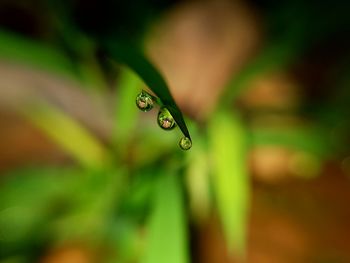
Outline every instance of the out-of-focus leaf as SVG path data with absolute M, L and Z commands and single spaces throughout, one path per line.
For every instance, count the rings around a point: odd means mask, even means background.
M 252 136 L 252 145 L 282 145 L 289 148 L 296 150 L 301 150 L 305 151 L 310 152 L 319 156 L 323 156 L 327 155 L 330 145 L 330 140 L 327 140 L 327 135 L 326 131 L 321 129 L 321 127 L 307 128 L 289 127 L 291 128 L 261 128 L 253 129 Z
M 108 239 L 111 243 L 117 247 L 117 255 L 115 255 L 103 262 L 109 263 L 118 262 L 122 263 L 133 262 L 137 262 L 140 255 L 142 243 L 141 241 L 139 227 L 134 221 L 134 218 L 124 218 L 121 216 L 117 218 L 113 218 L 113 222 L 108 228 Z
M 203 140 L 198 140 L 195 148 L 192 149 L 187 155 L 188 166 L 187 170 L 186 179 L 188 190 L 189 196 L 190 208 L 194 218 L 197 223 L 201 223 L 207 219 L 210 211 L 211 202 L 210 198 L 209 175 L 209 169 L 208 154 L 204 146 Z
M 142 262 L 147 263 L 188 263 L 188 255 L 187 244 L 188 246 L 183 197 L 179 178 L 174 174 L 170 175 L 164 175 L 160 177 L 155 187 L 154 205 L 154 209 L 149 222 L 148 231 L 147 243 L 144 256 Z
M 221 219 L 229 251 L 235 253 L 235 256 L 242 257 L 244 256 L 246 241 L 246 230 L 249 195 L 249 181 L 247 172 L 246 153 L 247 148 L 246 144 L 247 142 L 246 133 L 238 117 L 229 115 L 225 113 L 219 112 L 213 118 L 210 124 L 209 129 L 211 155 L 213 168 L 213 178 L 212 178 L 219 215 Z
M 14 255 L 20 249 L 24 247 L 34 247 L 44 240 L 47 235 L 48 227 L 48 222 L 59 215 L 67 212 L 70 208 L 70 204 L 75 202 L 74 193 L 80 193 L 77 189 L 81 184 L 80 178 L 81 173 L 78 169 L 64 168 L 27 168 L 8 172 L 1 182 L 0 189 L 0 257 Z
M 22 110 L 24 116 L 35 125 L 41 129 L 62 148 L 82 165 L 91 168 L 100 168 L 108 165 L 110 160 L 109 152 L 107 150 L 92 134 L 73 119 L 58 109 L 46 104 L 42 104 L 28 109 Z
M 132 69 L 159 98 L 164 106 L 166 107 L 174 118 L 177 124 L 183 133 L 186 137 L 191 138 L 187 127 L 182 114 L 171 94 L 169 90 L 168 86 L 162 76 L 159 72 L 145 56 L 136 48 L 118 43 L 112 42 L 114 43 L 106 43 L 104 47 L 113 60 L 120 63 L 123 63 Z
M 142 82 L 135 73 L 126 68 L 123 68 L 121 74 L 120 78 L 118 82 L 118 96 L 116 106 L 116 113 L 115 126 L 114 130 L 115 134 L 115 141 L 118 146 L 122 144 L 126 144 L 129 140 L 137 121 L 138 113 L 139 111 L 135 104 L 136 93 L 140 91 L 142 86 Z
M 5 249 L 8 255 L 16 254 L 16 251 L 25 247 L 32 247 L 36 249 L 38 245 L 47 242 L 47 238 L 52 238 L 58 242 L 65 242 L 80 239 L 87 242 L 92 240 L 96 242 L 111 235 L 110 228 L 115 222 L 113 218 L 115 210 L 119 203 L 124 181 L 122 171 L 94 171 L 76 168 L 54 168 L 50 167 L 32 168 L 11 171 L 0 184 L 0 247 Z
M 111 224 L 112 224 L 115 211 L 119 205 L 121 194 L 125 188 L 125 177 L 123 171 L 119 170 L 107 170 L 91 171 L 91 170 L 85 174 L 85 177 L 80 179 L 79 193 L 71 195 L 77 198 L 70 212 L 60 217 L 55 219 L 51 226 L 51 231 L 55 235 L 57 240 L 64 241 L 75 239 L 82 239 L 86 241 L 98 242 L 105 237 Z
M 309 35 L 305 30 L 305 24 L 309 24 L 309 17 L 305 13 L 304 2 L 291 1 L 287 3 L 280 3 L 281 7 L 277 13 L 277 16 L 272 19 L 273 24 L 270 30 L 276 27 L 276 32 L 271 32 L 272 36 L 267 44 L 254 58 L 238 75 L 234 76 L 224 97 L 224 102 L 228 105 L 239 95 L 241 91 L 248 87 L 250 82 L 254 81 L 255 77 L 258 75 L 263 74 L 269 71 L 287 67 L 289 65 L 296 60 L 298 54 L 307 47 L 308 41 L 305 41 Z M 291 23 L 289 17 L 298 16 L 298 19 Z M 285 30 L 280 31 L 281 25 Z M 280 34 L 275 33 L 280 32 Z
M 0 30 L 0 58 L 21 63 L 54 73 L 57 73 L 70 78 L 76 79 L 85 84 L 84 87 L 99 88 L 105 88 L 105 84 L 100 70 L 92 55 L 92 48 L 90 48 L 90 52 L 85 59 L 87 63 L 79 63 L 78 59 L 73 60 L 63 52 L 53 47 L 25 37 L 8 32 Z
M 74 76 L 74 68 L 71 62 L 60 52 L 52 47 L 43 44 L 23 37 L 15 34 L 0 30 L 0 57 L 5 59 L 17 61 L 28 64 L 36 66 L 42 69 L 48 70 L 70 76 Z
M 228 105 L 245 89 L 246 89 L 253 80 L 259 75 L 275 69 L 278 67 L 282 67 L 285 66 L 291 62 L 295 56 L 296 48 L 288 42 L 278 43 L 272 44 L 263 49 L 261 53 L 243 69 L 238 75 L 233 78 L 227 86 L 227 91 L 224 97 L 224 103 Z

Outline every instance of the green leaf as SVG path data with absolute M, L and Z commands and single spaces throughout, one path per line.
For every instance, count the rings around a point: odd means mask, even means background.
M 125 147 L 129 141 L 132 134 L 135 128 L 138 117 L 139 111 L 135 105 L 135 100 L 137 92 L 139 92 L 142 87 L 142 82 L 135 73 L 131 71 L 127 68 L 122 68 L 119 81 L 118 97 L 116 105 L 115 121 L 114 134 L 114 143 L 121 148 Z
M 210 123 L 209 130 L 212 163 L 213 167 L 213 175 L 212 179 L 214 188 L 214 192 L 219 214 L 221 220 L 229 251 L 239 257 L 244 257 L 246 242 L 246 229 L 249 198 L 249 184 L 246 159 L 246 152 L 247 148 L 246 143 L 246 133 L 242 125 L 236 116 L 231 116 L 226 113 L 218 112 Z
M 200 224 L 204 222 L 209 218 L 211 207 L 210 182 L 210 166 L 208 160 L 208 152 L 206 147 L 205 147 L 207 138 L 203 136 L 198 136 L 197 139 L 196 147 L 191 150 L 187 155 L 186 153 L 187 159 L 186 183 L 187 187 L 188 197 L 189 206 L 191 210 L 192 217 L 196 223 Z
M 327 130 L 323 129 L 319 125 L 314 127 L 290 127 L 280 128 L 257 128 L 253 129 L 252 134 L 252 146 L 261 145 L 278 145 L 289 148 L 289 149 L 306 151 L 319 156 L 324 157 L 328 155 L 331 143 L 329 138 L 327 140 Z
M 91 46 L 87 51 L 87 47 L 80 47 L 80 50 L 84 49 L 84 60 L 74 60 L 61 50 L 54 46 L 47 44 L 10 32 L 5 31 L 0 29 L 0 58 L 5 60 L 14 61 L 25 65 L 73 79 L 83 83 L 82 87 L 85 87 L 97 89 L 104 89 L 105 85 L 103 77 L 99 67 L 93 55 L 93 50 Z M 77 40 L 81 36 L 73 38 L 76 46 Z
M 126 45 L 119 43 L 105 43 L 104 47 L 107 51 L 111 58 L 117 62 L 123 63 L 133 70 L 137 74 L 138 74 L 148 87 L 158 96 L 162 103 L 169 111 L 174 118 L 177 124 L 185 136 L 191 139 L 190 135 L 182 114 L 174 99 L 173 98 L 165 81 L 161 74 L 159 72 L 145 56 L 136 48 Z
M 22 109 L 21 112 L 28 120 L 40 129 L 64 150 L 80 163 L 82 166 L 90 168 L 97 168 L 108 167 L 110 162 L 110 156 L 109 152 L 97 138 L 86 129 L 68 115 L 56 108 L 47 104 L 38 104 L 28 109 Z
M 188 244 L 185 217 L 185 213 L 183 195 L 179 178 L 174 174 L 172 175 L 164 175 L 159 177 L 155 190 L 154 209 L 150 219 L 148 230 L 147 244 L 145 250 L 145 254 L 142 262 L 147 263 L 185 263 L 189 262 L 187 247 Z
M 69 60 L 64 54 L 50 46 L 41 43 L 6 31 L 0 30 L 0 58 L 4 59 L 17 61 L 31 65 L 43 69 L 53 72 L 57 72 L 70 77 L 74 76 L 74 68 L 72 64 Z

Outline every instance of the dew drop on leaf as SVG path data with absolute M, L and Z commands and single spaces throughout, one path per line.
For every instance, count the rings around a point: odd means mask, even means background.
M 157 121 L 159 125 L 162 129 L 168 130 L 172 130 L 176 125 L 176 123 L 174 119 L 166 107 L 162 107 L 159 111 Z
M 179 142 L 179 144 L 180 148 L 184 150 L 188 150 L 192 147 L 192 143 L 190 139 L 187 137 L 183 137 Z
M 139 109 L 144 112 L 150 111 L 153 107 L 153 105 L 154 103 L 151 95 L 144 91 L 141 92 L 141 93 L 137 95 L 136 100 L 136 104 Z

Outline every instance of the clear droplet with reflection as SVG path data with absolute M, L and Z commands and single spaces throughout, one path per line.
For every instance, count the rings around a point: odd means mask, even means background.
M 144 91 L 141 92 L 141 93 L 137 95 L 136 100 L 136 104 L 139 109 L 144 112 L 150 111 L 153 107 L 154 103 L 151 95 Z
M 159 126 L 163 129 L 167 130 L 171 130 L 176 127 L 176 123 L 174 119 L 166 107 L 162 107 L 159 111 L 157 121 Z
M 192 146 L 192 142 L 188 137 L 184 137 L 179 141 L 179 145 L 181 149 L 185 150 L 189 150 Z

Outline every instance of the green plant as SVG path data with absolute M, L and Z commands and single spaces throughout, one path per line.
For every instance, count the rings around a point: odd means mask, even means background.
M 91 10 L 80 9 L 69 1 L 50 1 L 42 8 L 49 13 L 48 26 L 54 36 L 34 39 L 6 30 L 0 30 L 0 60 L 38 70 L 44 74 L 64 79 L 75 89 L 79 88 L 84 95 L 92 98 L 96 94 L 104 98 L 113 97 L 108 116 L 112 127 L 110 133 L 103 139 L 64 108 L 45 98 L 37 98 L 15 106 L 15 111 L 49 138 L 68 156 L 70 161 L 59 166 L 46 164 L 14 169 L 1 178 L 0 205 L 0 260 L 18 262 L 37 261 L 39 257 L 57 247 L 78 243 L 96 252 L 104 262 L 140 262 L 153 263 L 162 262 L 185 263 L 191 261 L 189 221 L 193 221 L 194 228 L 209 219 L 213 212 L 219 216 L 230 255 L 244 258 L 246 253 L 247 229 L 251 189 L 247 162 L 249 150 L 262 145 L 276 145 L 311 155 L 317 164 L 331 155 L 344 150 L 344 137 L 339 136 L 336 142 L 325 139 L 333 126 L 345 119 L 349 112 L 347 105 L 349 76 L 347 67 L 342 65 L 342 77 L 333 85 L 338 88 L 331 100 L 319 105 L 311 100 L 305 103 L 310 109 L 310 125 L 281 127 L 249 127 L 241 109 L 232 105 L 258 76 L 280 68 L 287 69 L 310 48 L 312 42 L 324 36 L 338 26 L 329 26 L 317 34 L 306 34 L 307 15 L 302 15 L 298 22 L 290 26 L 285 17 L 296 17 L 306 4 L 290 2 L 282 3 L 268 15 L 272 32 L 282 24 L 287 28 L 281 35 L 273 35 L 255 58 L 236 76 L 231 80 L 212 114 L 204 124 L 189 119 L 186 124 L 183 115 L 173 98 L 162 75 L 144 55 L 141 25 L 147 25 L 156 5 L 141 1 L 145 11 L 134 15 L 132 5 L 135 1 L 120 2 L 106 1 L 106 6 L 97 6 L 109 14 L 113 8 L 119 13 L 91 24 L 85 19 Z M 150 113 L 164 128 L 173 128 L 173 118 L 184 136 L 180 141 L 180 147 L 186 149 L 192 146 L 190 131 L 195 145 L 190 151 L 182 152 L 176 147 L 177 131 L 165 132 L 139 112 L 135 104 L 135 98 L 146 85 L 154 93 L 144 101 L 161 108 L 159 115 Z M 74 12 L 83 12 L 82 21 L 74 21 Z M 349 125 L 345 124 L 339 134 L 348 134 Z M 322 12 L 313 21 L 314 25 L 323 20 Z

